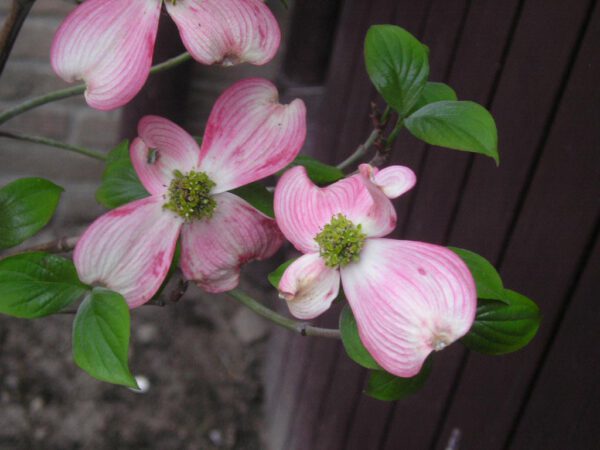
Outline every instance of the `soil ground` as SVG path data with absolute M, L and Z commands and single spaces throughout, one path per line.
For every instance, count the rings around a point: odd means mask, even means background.
M 225 297 L 203 295 L 194 287 L 176 304 L 165 307 L 145 306 L 132 313 L 132 336 L 130 365 L 134 374 L 145 377 L 151 383 L 148 392 L 143 394 L 94 380 L 74 365 L 71 356 L 71 330 L 72 316 L 60 315 L 32 321 L 21 320 L 0 316 L 0 450 L 39 449 L 49 450 L 88 449 L 264 449 L 261 442 L 262 416 L 261 368 L 269 325 Z

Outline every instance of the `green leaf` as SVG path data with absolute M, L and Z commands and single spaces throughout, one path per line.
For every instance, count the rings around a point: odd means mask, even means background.
M 61 257 L 44 253 L 25 253 L 0 260 L 0 313 L 22 318 L 36 318 L 45 316 L 55 313 L 83 296 L 88 288 L 79 281 L 74 265 L 71 261 Z
M 312 157 L 305 155 L 298 155 L 291 164 L 277 175 L 281 175 L 288 169 L 292 167 L 299 166 L 305 167 L 309 178 L 315 183 L 319 185 L 324 185 L 336 182 L 345 176 L 342 170 L 334 166 L 323 163 Z
M 268 276 L 268 280 L 272 286 L 278 289 L 280 281 L 285 271 L 297 258 L 293 258 L 285 262 L 278 267 L 275 271 L 271 272 Z
M 41 230 L 51 220 L 64 189 L 49 181 L 41 178 L 22 178 L 6 185 L 0 189 L 0 248 L 8 248 L 18 245 Z
M 490 262 L 481 256 L 471 251 L 454 247 L 448 247 L 463 260 L 468 267 L 475 281 L 477 289 L 477 298 L 488 299 L 502 300 L 505 290 L 500 276 L 496 270 Z
M 358 364 L 366 368 L 371 369 L 382 370 L 382 369 L 369 353 L 361 341 L 359 336 L 357 324 L 349 305 L 345 305 L 340 316 L 340 331 L 343 345 L 349 357 Z
M 497 129 L 492 115 L 482 106 L 476 103 L 468 101 L 440 101 L 426 105 L 405 119 L 404 123 L 406 127 L 413 135 L 429 144 L 459 150 L 483 154 L 492 158 L 499 164 L 499 157 L 497 147 Z
M 264 214 L 274 219 L 274 211 L 273 206 L 274 194 L 266 189 L 266 187 L 260 183 L 256 182 L 238 188 L 230 192 L 237 195 L 249 203 Z
M 134 169 L 130 159 L 129 148 L 129 142 L 125 140 L 112 150 L 108 155 L 100 186 L 96 193 L 96 198 L 99 203 L 108 209 L 112 209 L 135 200 L 143 198 L 149 195 L 141 183 Z
M 128 351 L 130 335 L 130 315 L 129 308 L 124 298 L 119 294 L 103 288 L 94 288 L 82 302 L 77 313 L 73 326 L 73 354 L 76 364 L 93 377 L 99 380 L 131 387 L 137 388 L 137 384 L 128 367 Z
M 365 60 L 367 71 L 372 82 L 385 101 L 403 117 L 410 111 L 421 95 L 429 74 L 428 49 L 406 30 L 394 25 L 375 25 L 370 28 L 367 34 L 365 42 Z
M 448 100 L 451 101 L 456 101 L 457 97 L 456 93 L 451 87 L 446 84 L 438 82 L 427 82 L 424 87 L 419 98 L 413 107 L 411 113 L 431 103 Z
M 429 376 L 432 366 L 430 357 L 425 362 L 420 372 L 412 378 L 400 378 L 384 371 L 371 371 L 368 381 L 365 393 L 370 396 L 379 400 L 388 401 L 393 401 L 405 398 L 415 393 L 422 388 Z
M 541 320 L 539 308 L 532 300 L 516 292 L 509 290 L 505 290 L 501 301 L 480 299 L 478 305 L 476 319 L 469 333 L 462 338 L 462 342 L 470 349 L 484 354 L 497 355 L 516 351 L 528 344 L 536 334 Z

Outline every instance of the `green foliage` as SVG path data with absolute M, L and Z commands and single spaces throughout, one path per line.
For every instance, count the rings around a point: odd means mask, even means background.
M 509 290 L 505 290 L 501 300 L 493 300 L 479 299 L 475 323 L 468 334 L 462 338 L 462 342 L 470 349 L 484 354 L 497 355 L 513 352 L 522 348 L 532 340 L 539 328 L 541 318 L 538 306 L 530 299 L 516 292 Z
M 379 400 L 388 401 L 400 400 L 409 396 L 421 389 L 427 380 L 431 371 L 431 358 L 427 358 L 420 372 L 412 378 L 400 378 L 384 371 L 371 371 L 369 377 L 365 393 L 370 396 Z
M 420 109 L 428 104 L 443 101 L 456 101 L 457 97 L 456 92 L 451 87 L 446 84 L 438 82 L 426 82 L 419 98 L 413 107 L 411 113 Z
M 57 312 L 82 297 L 89 288 L 79 281 L 73 262 L 59 256 L 42 253 L 24 253 L 0 260 L 0 313 L 22 318 L 36 318 L 46 316 Z
M 471 251 L 453 247 L 448 248 L 456 253 L 465 263 L 469 269 L 476 283 L 478 298 L 502 300 L 505 290 L 500 276 L 496 270 L 490 262 L 481 256 Z
M 268 191 L 266 187 L 258 182 L 254 182 L 231 191 L 231 193 L 235 194 L 245 200 L 255 208 L 271 218 L 274 218 L 274 210 L 273 206 L 274 196 L 273 192 Z
M 287 261 L 280 265 L 276 270 L 272 272 L 268 275 L 268 279 L 270 283 L 275 289 L 279 289 L 279 283 L 285 271 L 297 258 L 295 258 Z
M 371 369 L 382 370 L 378 363 L 373 358 L 361 342 L 356 321 L 351 309 L 348 305 L 345 305 L 340 315 L 340 319 L 339 324 L 342 341 L 345 350 L 349 357 L 358 364 L 366 368 Z
M 333 183 L 341 179 L 345 176 L 342 170 L 334 166 L 323 163 L 312 157 L 305 155 L 298 155 L 291 164 L 278 174 L 281 175 L 286 170 L 292 167 L 299 166 L 305 167 L 308 176 L 316 185 L 325 185 Z
M 428 104 L 410 115 L 403 121 L 406 128 L 416 137 L 432 145 L 447 147 L 453 149 L 483 154 L 492 158 L 499 164 L 499 157 L 497 147 L 497 131 L 494 119 L 486 109 L 477 103 L 466 101 L 440 101 Z
M 0 189 L 0 249 L 18 245 L 41 230 L 51 219 L 57 207 L 63 189 L 50 181 L 40 178 L 22 178 L 6 185 Z
M 540 312 L 538 306 L 530 299 L 516 292 L 504 288 L 503 283 L 499 274 L 489 261 L 474 252 L 452 247 L 448 247 L 453 251 L 466 263 L 475 281 L 477 289 L 478 303 L 476 319 L 469 333 L 462 338 L 462 342 L 471 349 L 482 353 L 494 355 L 512 352 L 521 348 L 530 342 L 537 332 L 540 322 Z
M 131 387 L 137 387 L 137 384 L 128 367 L 128 351 L 130 335 L 130 314 L 128 306 L 125 300 L 120 294 L 101 288 L 94 288 L 80 305 L 73 326 L 73 354 L 76 364 L 93 377 L 99 380 Z
M 428 49 L 406 30 L 394 25 L 375 25 L 370 28 L 367 34 L 365 42 L 365 60 L 367 71 L 372 82 L 385 101 L 403 117 L 408 113 L 419 99 L 421 95 L 429 74 Z
M 96 198 L 99 203 L 108 209 L 112 209 L 135 200 L 143 198 L 149 195 L 141 183 L 134 169 L 130 159 L 129 148 L 129 141 L 125 140 L 112 150 L 108 155 L 100 186 L 96 193 Z

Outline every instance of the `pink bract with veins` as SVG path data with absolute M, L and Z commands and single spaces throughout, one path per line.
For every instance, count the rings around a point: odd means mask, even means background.
M 53 40 L 51 51 L 51 64 L 58 76 L 69 82 L 84 80 L 87 86 L 85 97 L 89 105 L 99 110 L 110 110 L 126 104 L 140 91 L 149 74 L 163 0 L 86 0 L 69 15 L 59 28 Z M 193 58 L 200 63 L 230 65 L 245 62 L 260 65 L 270 62 L 279 47 L 281 37 L 278 23 L 262 0 L 166 0 L 165 5 L 168 13 L 176 23 L 184 45 Z
M 283 238 L 274 220 L 260 212 L 244 200 L 228 191 L 276 173 L 294 160 L 304 142 L 306 133 L 306 110 L 303 102 L 297 99 L 286 105 L 279 104 L 277 90 L 268 80 L 248 79 L 237 83 L 224 92 L 217 101 L 210 115 L 201 148 L 187 132 L 168 120 L 154 116 L 143 117 L 138 126 L 139 137 L 134 140 L 130 148 L 131 160 L 140 180 L 151 196 L 124 205 L 101 216 L 86 231 L 78 243 L 74 253 L 74 260 L 80 279 L 87 284 L 104 286 L 122 294 L 132 308 L 142 305 L 156 293 L 166 276 L 172 261 L 177 241 L 181 234 L 181 252 L 180 265 L 184 276 L 210 292 L 222 292 L 235 288 L 239 281 L 240 266 L 248 261 L 270 257 L 282 244 Z M 164 206 L 169 202 L 170 188 L 176 174 L 203 173 L 213 182 L 209 197 L 217 204 L 209 217 L 189 220 Z
M 398 197 L 413 187 L 417 178 L 408 167 L 393 166 L 380 170 L 362 163 L 359 173 L 321 189 L 310 181 L 303 167 L 296 167 L 286 172 L 278 183 L 275 193 L 275 213 L 277 222 L 284 235 L 303 255 L 287 268 L 279 283 L 280 296 L 286 300 L 291 313 L 300 319 L 311 319 L 325 312 L 339 293 L 340 282 L 357 322 L 361 341 L 380 366 L 396 376 L 409 377 L 417 375 L 430 352 L 442 349 L 467 333 L 475 318 L 477 297 L 474 281 L 464 262 L 454 253 L 446 248 L 426 243 L 382 238 L 393 230 L 396 224 L 396 213 L 390 199 Z M 365 239 L 356 260 L 330 268 L 316 237 L 340 214 L 360 229 Z

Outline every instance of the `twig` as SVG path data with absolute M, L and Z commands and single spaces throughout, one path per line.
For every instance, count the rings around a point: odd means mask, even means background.
M 305 322 L 301 322 L 290 319 L 266 307 L 244 292 L 238 289 L 235 289 L 225 293 L 250 309 L 255 313 L 272 322 L 282 327 L 295 332 L 303 336 L 309 336 L 339 339 L 341 338 L 339 329 L 332 329 L 315 327 Z M 177 285 L 185 288 L 171 292 L 167 297 L 171 301 L 176 302 L 184 294 L 187 287 L 187 282 L 181 280 Z M 143 306 L 166 306 L 166 302 L 160 298 L 147 303 Z M 77 310 L 64 310 L 55 314 L 68 315 L 76 314 Z M 176 299 L 172 299 L 174 294 Z
M 0 73 L 1 75 L 12 50 L 14 44 L 24 22 L 35 1 L 36 0 L 13 0 L 10 12 L 0 33 Z
M 177 303 L 183 296 L 186 293 L 189 283 L 188 281 L 184 279 L 183 274 L 178 270 L 176 270 L 167 283 L 162 294 L 158 297 L 150 300 L 146 305 L 158 306 L 163 307 L 170 303 Z
M 266 307 L 244 292 L 238 289 L 236 289 L 226 292 L 229 296 L 241 303 L 257 314 L 284 328 L 288 329 L 304 336 L 313 336 L 340 339 L 340 330 L 315 327 L 303 322 L 299 322 L 288 318 Z
M 357 161 L 364 157 L 367 152 L 380 136 L 382 130 L 374 129 L 365 142 L 358 146 L 354 153 L 352 154 L 346 159 L 336 166 L 340 169 L 343 169 L 352 165 Z
M 90 149 L 84 147 L 72 145 L 44 137 L 28 135 L 19 133 L 0 131 L 0 137 L 8 138 L 16 140 L 25 141 L 61 149 L 80 154 L 99 160 L 104 160 L 108 157 L 103 153 L 99 151 Z
M 65 253 L 71 251 L 76 245 L 79 238 L 78 236 L 73 236 L 71 237 L 63 237 L 59 239 L 36 245 L 18 250 L 16 250 L 9 252 L 5 255 L 1 256 L 2 258 L 22 253 L 29 252 L 37 252 L 60 253 Z
M 392 148 L 393 144 L 398 136 L 404 125 L 404 121 L 401 119 L 399 117 L 393 129 L 389 135 L 379 147 L 376 153 L 369 163 L 372 166 L 376 167 L 384 165 L 388 162 L 392 152 Z
M 365 142 L 358 146 L 354 153 L 353 153 L 347 158 L 336 166 L 340 169 L 346 168 L 363 158 L 373 145 L 376 145 L 381 139 L 383 130 L 388 122 L 391 111 L 390 107 L 388 105 L 381 116 L 378 112 L 374 102 L 371 106 L 372 110 L 371 117 L 373 121 L 373 130 Z
M 55 91 L 33 98 L 5 111 L 0 114 L 0 125 L 14 117 L 37 107 L 48 103 L 82 94 L 86 91 L 86 84 L 81 84 L 71 87 Z M 167 70 L 191 59 L 190 53 L 185 52 L 162 63 L 156 65 L 151 68 L 150 73 L 155 74 Z
M 185 294 L 188 288 L 189 284 L 188 280 L 184 280 L 182 276 L 180 276 L 175 287 L 173 289 L 168 295 L 167 298 L 170 303 L 177 303 Z

